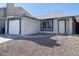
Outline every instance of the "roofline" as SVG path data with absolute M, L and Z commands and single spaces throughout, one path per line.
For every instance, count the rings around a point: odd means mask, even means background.
M 20 8 L 21 9 L 30 15 L 32 15 L 28 12 L 23 8 L 21 7 L 14 7 L 16 8 Z
M 2 18 L 0 18 L 0 19 L 4 19 L 13 18 L 17 18 L 26 17 L 31 18 L 37 20 L 43 20 L 45 19 L 41 19 L 30 16 L 24 15 L 20 15 L 22 16 L 10 16 Z M 79 16 L 79 15 L 74 15 L 76 16 L 68 16 L 62 17 L 50 18 L 44 18 L 47 19 L 55 19 L 64 18 L 75 17 Z
M 74 15 L 76 16 L 70 16 L 58 17 L 52 18 L 54 17 L 48 18 L 37 18 L 41 20 L 42 19 L 56 19 L 60 18 L 64 18 L 68 17 L 66 18 L 73 17 L 79 16 L 79 15 Z
M 36 20 L 40 20 L 38 19 L 37 18 L 24 15 L 21 16 L 10 16 L 3 18 L 5 19 L 16 18 L 26 17 L 31 18 Z
M 20 17 L 28 17 L 34 19 L 39 20 L 39 19 L 31 16 L 23 15 Z
M 20 15 L 22 16 L 11 16 L 0 18 L 1 19 L 12 18 L 16 18 L 27 17 L 38 20 L 43 20 L 41 19 L 30 16 L 24 15 Z M 64 18 L 74 17 L 78 17 L 79 15 L 74 15 L 76 16 L 68 16 L 62 17 L 50 18 L 44 18 L 47 19 L 53 19 Z

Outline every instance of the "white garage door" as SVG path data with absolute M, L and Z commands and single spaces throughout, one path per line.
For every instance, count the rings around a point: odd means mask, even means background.
M 59 34 L 65 34 L 65 21 L 59 21 Z
M 19 34 L 19 31 L 20 27 L 19 29 L 20 25 L 20 21 L 19 23 L 20 20 L 10 20 L 9 23 L 9 34 Z

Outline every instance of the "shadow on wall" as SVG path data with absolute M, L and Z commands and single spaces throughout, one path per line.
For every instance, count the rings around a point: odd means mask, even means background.
M 31 41 L 42 46 L 41 46 L 54 47 L 54 46 L 60 46 L 60 44 L 57 43 L 57 40 L 54 40 L 54 39 L 50 39 L 50 37 L 17 37 L 16 35 L 14 38 L 13 36 L 11 37 L 11 36 L 10 37 L 2 36 L 3 38 L 9 38 L 9 39 L 13 39 L 13 40 L 25 40 L 26 41 L 28 40 L 28 41 Z M 12 40 L 8 42 L 11 42 Z M 13 38 L 12 37 L 13 37 Z M 6 43 L 6 42 L 5 42 Z M 19 43 L 18 43 L 19 44 Z

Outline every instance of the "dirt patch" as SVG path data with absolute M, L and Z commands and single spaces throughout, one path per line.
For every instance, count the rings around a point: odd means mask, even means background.
M 0 55 L 15 56 L 29 56 L 27 55 L 32 56 L 49 56 L 47 55 L 52 56 L 73 56 L 71 55 L 76 56 L 74 55 L 78 56 L 79 54 L 79 37 L 77 36 L 59 36 L 61 35 L 57 36 L 55 35 L 54 37 L 53 35 L 48 37 L 43 37 L 29 38 L 20 38 L 11 40 L 0 44 Z

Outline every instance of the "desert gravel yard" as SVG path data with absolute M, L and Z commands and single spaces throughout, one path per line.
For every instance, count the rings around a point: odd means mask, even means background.
M 79 55 L 79 37 L 77 36 L 67 36 L 55 35 L 51 35 L 45 36 L 47 35 L 43 36 L 39 36 L 25 37 L 20 37 L 10 38 L 11 40 L 3 42 L 4 43 L 0 43 L 0 55 L 3 56 L 73 56 L 77 55 L 75 56 Z M 0 37 L 7 38 L 6 40 L 9 38 L 2 36 L 0 36 Z

